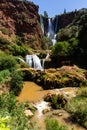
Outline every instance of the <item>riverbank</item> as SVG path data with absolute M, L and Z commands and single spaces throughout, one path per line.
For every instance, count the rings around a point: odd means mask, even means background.
M 75 96 L 76 94 L 77 89 L 75 88 L 70 88 L 72 87 L 68 88 L 59 89 L 49 90 L 43 90 L 42 87 L 32 82 L 24 82 L 24 86 L 20 94 L 17 99 L 20 101 L 25 102 L 23 101 L 28 101 L 32 103 L 33 103 L 33 104 L 36 108 L 37 109 L 34 116 L 31 120 L 31 121 L 36 123 L 41 130 L 45 130 L 46 129 L 45 126 L 45 122 L 44 122 L 47 117 L 51 118 L 49 117 L 51 117 L 57 120 L 59 120 L 57 121 L 61 124 L 67 125 L 69 129 L 70 130 L 74 130 L 72 129 L 77 130 L 77 129 L 82 130 L 86 130 L 86 129 L 82 127 L 77 124 L 72 122 L 70 118 L 72 117 L 70 117 L 71 115 L 69 113 L 62 109 L 58 110 L 60 109 L 56 110 L 52 109 L 44 100 L 43 102 L 43 97 L 48 93 L 52 94 L 53 93 L 59 94 L 57 93 L 61 93 L 65 94 L 64 93 L 69 97 L 70 97 L 70 98 Z M 43 111 L 44 111 L 46 110 L 46 111 L 44 114 Z

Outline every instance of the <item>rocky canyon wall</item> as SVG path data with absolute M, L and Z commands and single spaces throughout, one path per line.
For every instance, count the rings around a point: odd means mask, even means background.
M 41 49 L 42 45 L 41 44 L 41 40 L 43 35 L 39 21 L 38 9 L 39 7 L 35 5 L 34 4 L 34 3 L 27 1 L 11 0 L 0 0 L 0 31 L 3 32 L 7 31 L 8 35 L 11 37 L 13 35 L 17 35 L 22 37 L 22 41 L 27 44 L 31 47 L 35 49 Z

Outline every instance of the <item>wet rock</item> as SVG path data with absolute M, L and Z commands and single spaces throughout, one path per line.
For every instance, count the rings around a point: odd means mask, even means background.
M 44 114 L 50 111 L 49 109 L 45 109 L 41 112 Z

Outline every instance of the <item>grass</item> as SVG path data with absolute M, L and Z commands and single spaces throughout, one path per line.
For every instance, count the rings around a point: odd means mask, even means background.
M 80 88 L 78 91 L 77 96 L 70 100 L 67 104 L 65 108 L 67 111 L 71 113 L 72 117 L 72 119 L 73 121 L 78 123 L 84 127 L 87 128 L 87 87 L 82 87 L 84 88 Z
M 51 117 L 47 117 L 45 120 L 46 128 L 46 130 L 68 130 L 68 127 L 64 125 L 59 125 L 59 122 L 55 119 Z

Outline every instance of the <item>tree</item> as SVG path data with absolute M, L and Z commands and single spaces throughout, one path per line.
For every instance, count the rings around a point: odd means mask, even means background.
M 48 18 L 48 14 L 45 10 L 44 12 L 44 17 L 47 18 Z

